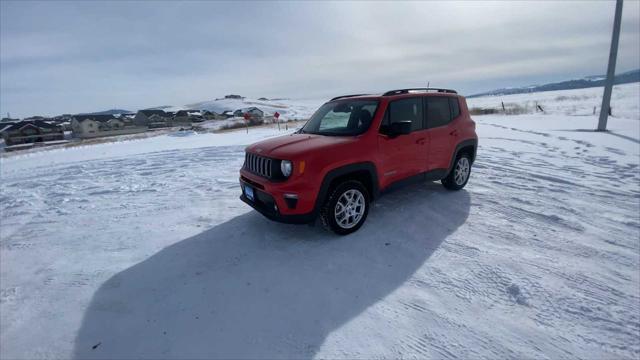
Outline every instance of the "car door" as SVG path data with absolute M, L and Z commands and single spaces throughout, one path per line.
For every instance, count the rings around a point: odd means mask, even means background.
M 451 112 L 450 97 L 446 96 L 434 96 L 425 97 L 426 126 L 429 140 L 428 153 L 427 170 L 448 169 L 456 142 L 457 136 L 457 132 L 452 120 Z
M 396 100 L 389 102 L 382 121 L 378 137 L 379 148 L 382 168 L 380 172 L 381 183 L 383 187 L 395 181 L 417 174 L 426 170 L 427 143 L 428 136 L 424 130 L 424 119 L 423 115 L 424 107 L 421 97 L 411 97 Z M 409 120 L 413 123 L 411 134 L 394 136 L 389 134 L 391 123 Z

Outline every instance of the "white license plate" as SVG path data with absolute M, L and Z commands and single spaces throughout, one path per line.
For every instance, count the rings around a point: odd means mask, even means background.
M 245 185 L 244 189 L 245 193 L 245 195 L 249 200 L 254 201 L 254 192 L 252 187 Z

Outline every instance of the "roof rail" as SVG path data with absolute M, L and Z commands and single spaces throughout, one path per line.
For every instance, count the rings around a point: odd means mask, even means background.
M 427 92 L 432 91 L 442 93 L 448 93 L 457 94 L 457 91 L 449 89 L 435 88 L 409 88 L 407 89 L 401 89 L 388 91 L 383 94 L 383 96 L 389 96 L 403 94 L 407 94 L 413 92 Z
M 371 95 L 369 94 L 354 94 L 350 95 L 345 95 L 332 98 L 330 101 L 333 101 L 338 99 L 352 97 L 358 96 Z

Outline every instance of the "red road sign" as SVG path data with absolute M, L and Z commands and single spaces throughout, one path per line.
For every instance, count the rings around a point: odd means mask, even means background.
M 244 119 L 248 121 L 248 119 L 249 121 L 251 117 L 249 113 L 244 113 L 243 115 Z
M 279 118 L 280 114 L 276 111 L 273 116 L 277 119 Z

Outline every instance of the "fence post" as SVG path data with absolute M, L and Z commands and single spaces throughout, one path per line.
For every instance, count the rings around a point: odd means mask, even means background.
M 507 111 L 505 110 L 505 106 L 503 101 L 501 101 L 503 112 Z

